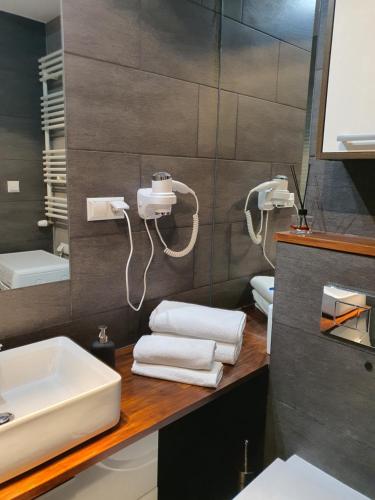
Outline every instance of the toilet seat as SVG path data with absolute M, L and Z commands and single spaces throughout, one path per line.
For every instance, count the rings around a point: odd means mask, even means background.
M 285 462 L 278 458 L 241 492 L 236 496 L 234 500 L 370 500 L 369 498 L 359 493 L 296 455 L 294 455 Z

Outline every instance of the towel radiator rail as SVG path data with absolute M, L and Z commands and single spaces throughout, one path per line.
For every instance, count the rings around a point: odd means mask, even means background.
M 44 134 L 45 149 L 43 151 L 43 175 L 47 193 L 46 193 L 44 206 L 47 219 L 38 222 L 38 226 L 46 226 L 57 222 L 66 225 L 68 222 L 68 213 L 67 198 L 61 195 L 66 189 L 66 149 L 55 149 L 56 138 L 64 136 L 65 128 L 65 103 L 63 85 L 63 74 L 64 70 L 63 51 L 59 50 L 47 55 L 39 59 L 39 79 L 42 84 L 43 94 L 41 98 L 41 127 Z M 55 90 L 58 84 L 59 89 Z

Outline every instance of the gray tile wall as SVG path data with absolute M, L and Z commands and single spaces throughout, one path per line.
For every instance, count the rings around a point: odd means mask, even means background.
M 38 58 L 45 54 L 45 31 L 44 24 L 6 13 L 0 12 L 0 129 L 0 253 L 38 249 L 50 250 L 52 245 L 51 232 L 48 228 L 38 228 L 37 221 L 44 217 L 44 202 L 42 160 L 43 139 L 40 127 L 40 98 L 42 90 L 38 80 Z M 7 180 L 20 180 L 20 193 L 7 193 Z
M 46 52 L 49 53 L 59 50 L 62 48 L 61 17 L 59 16 L 46 23 L 45 27 L 46 45 Z
M 371 350 L 339 341 L 320 333 L 320 319 L 323 285 L 332 282 L 345 287 L 365 290 L 374 294 L 375 258 L 280 243 L 278 247 L 271 362 L 271 382 L 269 430 L 273 430 L 276 440 L 275 454 L 287 458 L 292 454 L 297 454 L 371 498 L 375 497 L 374 469 L 375 465 L 375 441 L 371 430 L 375 416 L 375 408 L 373 396 L 375 385 L 375 372 L 366 370 L 365 362 L 375 363 L 375 353 Z
M 320 90 L 322 75 L 326 28 L 328 0 L 322 0 L 321 18 L 320 23 L 313 103 L 310 157 L 311 155 L 309 178 L 306 195 L 307 208 L 315 218 L 314 225 L 319 230 L 375 237 L 375 198 L 373 194 L 373 187 L 375 183 L 375 160 L 325 161 L 316 159 L 316 134 L 320 97 Z
M 263 2 L 248 0 L 223 0 L 224 16 L 222 25 L 221 86 L 218 123 L 219 128 L 217 149 L 218 159 L 215 170 L 215 193 L 214 200 L 215 232 L 213 254 L 213 279 L 216 289 L 222 288 L 223 292 L 219 298 L 221 304 L 234 302 L 230 293 L 236 293 L 237 304 L 249 303 L 251 296 L 249 288 L 233 288 L 226 280 L 240 280 L 244 285 L 253 274 L 272 273 L 272 269 L 264 259 L 261 249 L 251 243 L 244 220 L 243 210 L 246 197 L 250 189 L 278 174 L 287 174 L 291 180 L 290 164 L 294 164 L 299 171 L 302 154 L 312 33 L 315 1 L 268 0 Z M 293 210 L 274 210 L 270 215 L 270 228 L 267 251 L 271 258 L 275 258 L 275 245 L 271 238 L 275 230 L 287 229 Z M 210 121 L 206 118 L 206 130 L 213 131 L 205 135 L 205 146 L 213 135 L 214 123 L 218 115 L 215 111 Z M 256 208 L 256 196 L 251 202 L 251 207 Z M 227 287 L 232 291 L 228 294 L 224 291 Z M 291 181 L 290 188 L 295 189 Z
M 331 281 L 346 287 L 374 292 L 375 259 L 367 257 L 280 243 L 277 250 L 277 266 L 271 362 L 271 390 L 269 402 L 268 435 L 269 461 L 276 456 L 288 457 L 295 453 L 371 498 L 375 498 L 375 442 L 371 430 L 375 417 L 374 394 L 375 378 L 374 371 L 366 371 L 365 362 L 375 363 L 375 352 L 335 340 L 320 333 L 320 317 L 323 286 Z M 374 161 L 321 161 L 316 159 L 316 132 L 323 62 L 324 37 L 328 1 L 322 0 L 313 100 L 310 158 L 310 172 L 307 190 L 307 204 L 315 219 L 314 226 L 319 230 L 371 236 L 375 235 L 374 219 L 375 207 L 373 192 L 375 174 Z
M 249 188 L 275 175 L 272 161 L 285 170 L 290 162 L 298 162 L 301 156 L 307 86 L 306 79 L 310 54 L 307 50 L 281 40 L 270 31 L 266 33 L 242 22 L 242 1 L 228 9 L 222 28 L 221 90 L 219 93 L 219 15 L 216 3 L 163 0 L 148 0 L 108 4 L 108 0 L 80 1 L 80 10 L 74 0 L 65 0 L 63 10 L 64 39 L 65 43 L 72 254 L 72 310 L 73 318 L 125 307 L 123 269 L 128 250 L 128 240 L 124 224 L 120 222 L 90 224 L 85 221 L 85 197 L 107 194 L 124 194 L 131 205 L 136 249 L 132 280 L 133 300 L 140 298 L 142 273 L 149 251 L 147 236 L 135 210 L 135 193 L 139 186 L 147 186 L 154 171 L 167 170 L 176 178 L 193 186 L 200 200 L 200 235 L 193 254 L 183 259 L 173 260 L 164 256 L 160 244 L 156 244 L 157 255 L 150 269 L 147 303 L 142 313 L 130 315 L 136 326 L 123 328 L 123 343 L 127 341 L 127 328 L 143 333 L 150 308 L 166 295 L 194 301 L 233 307 L 250 301 L 248 275 L 267 269 L 260 250 L 251 246 L 243 224 L 243 203 Z M 171 217 L 161 220 L 160 227 L 181 248 L 189 236 L 193 203 L 189 197 L 181 197 Z M 215 284 L 211 295 L 209 286 L 211 279 Z M 292 71 L 295 78 L 287 79 Z
M 119 345 L 125 345 L 147 331 L 147 321 L 150 311 L 162 298 L 169 297 L 203 303 L 210 302 L 210 269 L 213 215 L 213 192 L 217 120 L 219 60 L 219 14 L 198 4 L 184 0 L 148 0 L 119 2 L 103 0 L 63 0 L 63 13 L 67 114 L 67 144 L 68 150 L 71 259 L 72 324 L 64 329 L 85 342 L 96 333 L 94 315 L 98 315 L 97 321 L 110 321 L 113 336 Z M 141 312 L 135 313 L 126 305 L 125 286 L 125 265 L 129 250 L 128 230 L 123 221 L 88 223 L 86 219 L 86 196 L 124 195 L 131 208 L 130 212 L 135 249 L 130 276 L 132 301 L 137 302 L 142 295 L 143 273 L 150 251 L 150 246 L 143 222 L 137 215 L 136 202 L 137 188 L 149 186 L 154 171 L 169 171 L 173 177 L 190 185 L 197 193 L 200 203 L 200 233 L 194 252 L 184 258 L 172 259 L 166 256 L 151 223 L 150 227 L 155 246 L 155 257 L 149 272 L 146 302 Z M 184 247 L 190 239 L 194 202 L 191 196 L 178 196 L 178 203 L 171 216 L 160 220 L 160 228 L 167 243 L 175 249 Z M 229 132 L 225 150 L 234 149 L 235 118 L 223 129 L 222 134 Z M 223 98 L 234 115 L 237 109 L 237 99 L 227 92 Z M 77 328 L 85 330 L 78 335 Z

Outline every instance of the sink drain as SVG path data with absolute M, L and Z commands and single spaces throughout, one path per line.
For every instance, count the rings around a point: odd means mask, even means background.
M 5 413 L 0 413 L 0 425 L 6 424 L 14 419 L 14 414 L 7 412 L 3 412 Z

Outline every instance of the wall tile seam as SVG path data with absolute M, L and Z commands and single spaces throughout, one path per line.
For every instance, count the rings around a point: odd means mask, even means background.
M 121 223 L 124 229 L 124 233 L 118 232 L 111 232 L 98 234 L 78 236 L 74 236 L 69 239 L 73 242 L 80 241 L 87 239 L 93 239 L 106 238 L 110 236 L 124 236 L 124 238 L 128 238 L 127 233 L 127 226 L 126 221 L 124 221 Z M 161 226 L 160 229 L 162 233 L 164 230 L 179 229 L 188 229 L 192 227 L 192 223 L 188 223 L 185 225 L 171 225 L 165 227 Z M 140 229 L 134 229 L 132 226 L 132 233 L 144 233 L 146 236 L 147 234 L 146 230 L 142 228 Z M 209 228 L 214 224 L 211 222 L 203 224 L 200 224 L 199 228 Z M 150 227 L 150 232 L 155 231 L 154 227 Z
M 278 37 L 273 34 L 271 34 L 253 26 L 246 23 L 243 20 L 239 21 L 228 16 L 222 16 L 225 17 L 239 24 L 255 31 L 262 34 L 272 38 L 280 42 L 285 43 L 299 49 L 311 54 L 311 50 L 309 50 L 296 44 L 279 37 Z M 208 9 L 211 10 L 213 9 Z
M 238 159 L 237 158 L 237 154 L 238 138 L 238 129 L 239 105 L 239 96 L 237 93 L 236 102 L 236 124 L 235 128 L 234 147 L 234 160 Z
M 16 157 L 2 156 L 0 152 L 0 160 L 3 161 L 21 161 L 39 162 L 39 160 L 42 167 L 42 152 L 40 158 L 32 157 L 27 158 L 23 157 L 24 158 Z M 41 152 L 43 147 L 41 143 Z
M 297 412 L 301 416 L 305 415 L 308 419 L 313 421 L 318 424 L 318 425 L 327 429 L 332 429 L 336 434 L 338 430 L 345 432 L 345 426 L 337 424 L 334 426 L 329 423 L 318 418 L 314 415 L 307 411 L 301 406 L 295 406 L 288 402 L 278 398 L 275 398 L 274 401 L 275 402 L 286 406 L 293 411 Z M 372 450 L 373 450 L 375 454 L 375 447 L 368 443 L 368 442 L 361 439 L 356 435 L 351 432 L 349 435 L 349 438 L 356 443 Z M 276 420 L 279 424 L 282 420 L 276 415 L 274 413 L 274 417 Z
M 269 365 L 270 375 L 270 383 L 269 381 L 270 386 L 269 390 L 272 402 L 272 404 L 276 403 L 280 403 L 285 406 L 292 410 L 296 411 L 300 411 L 301 410 L 297 410 L 296 406 L 290 402 L 288 402 L 276 397 L 273 397 L 274 395 L 275 390 L 274 389 L 271 374 L 271 369 L 272 371 L 271 364 Z M 277 418 L 275 414 L 273 416 Z
M 110 61 L 104 59 L 83 55 L 77 53 L 71 52 L 66 51 L 65 54 L 67 54 L 84 59 L 90 60 L 129 69 L 147 74 L 159 76 L 165 78 L 176 81 L 181 82 L 187 83 L 192 85 L 205 87 L 213 89 L 219 91 L 219 83 L 215 86 L 208 85 L 204 83 L 183 79 L 172 76 L 143 69 Z M 255 95 L 249 94 L 241 93 L 228 89 L 224 87 L 220 87 L 220 91 L 223 91 L 241 96 L 257 99 L 264 101 L 282 105 L 287 107 L 301 110 L 306 111 L 306 109 L 288 104 L 278 102 L 274 100 L 266 99 Z M 198 91 L 199 94 L 199 88 Z
M 116 154 L 132 156 L 136 156 L 159 157 L 183 159 L 209 160 L 214 161 L 216 157 L 202 156 L 192 156 L 188 154 L 184 155 L 172 155 L 164 153 L 146 153 L 135 151 L 120 150 L 102 149 L 90 149 L 79 147 L 75 147 L 69 146 L 66 151 L 78 151 L 90 153 L 97 153 Z
M 200 101 L 201 85 L 198 86 L 197 99 L 197 118 L 196 137 L 196 157 L 200 156 L 199 155 L 199 144 L 200 118 Z
M 78 315 L 73 318 L 68 322 L 58 323 L 62 325 L 70 324 L 82 319 L 89 318 L 98 314 L 108 313 L 114 311 L 119 311 L 125 309 L 132 314 L 132 311 L 125 301 L 123 306 L 108 309 L 100 310 L 99 312 L 89 313 L 83 313 Z M 192 291 L 204 290 L 208 290 L 210 288 L 210 284 L 197 287 L 189 288 L 168 294 L 159 296 L 154 298 L 145 300 L 145 304 L 154 302 L 160 299 L 172 299 L 180 294 Z M 248 277 L 246 276 L 243 277 L 235 278 L 222 281 L 215 281 L 212 285 L 219 285 L 237 282 Z M 142 308 L 136 315 L 144 314 Z M 46 329 L 51 327 L 48 326 Z
M 57 323 L 38 330 L 32 330 L 29 332 L 16 333 L 12 335 L 8 335 L 7 337 L 0 336 L 0 340 L 12 339 L 10 338 L 18 337 L 35 334 L 43 334 L 43 332 L 49 332 L 51 328 L 60 327 L 62 326 L 68 328 L 74 327 L 74 324 L 82 320 L 88 319 L 94 316 L 102 315 L 110 313 L 114 313 L 117 311 L 131 312 L 130 307 L 126 305 L 125 306 L 117 307 L 109 310 L 96 312 L 88 314 L 83 314 L 82 316 L 78 316 L 74 318 L 70 318 L 69 320 L 62 323 Z M 54 335 L 49 335 L 45 338 L 50 338 Z M 125 330 L 127 325 L 124 322 L 124 328 Z M 77 332 L 77 336 L 79 336 L 79 332 Z M 94 330 L 93 334 L 96 332 Z
M 287 104 L 273 100 L 268 99 L 254 95 L 237 92 L 228 89 L 224 87 L 221 87 L 221 91 L 222 91 L 237 95 L 239 97 L 245 97 L 276 104 L 282 105 L 286 107 L 304 111 L 306 112 L 306 108 L 302 108 L 294 105 Z
M 73 312 L 74 306 L 72 298 L 73 296 L 72 292 L 73 290 L 73 285 L 71 265 L 71 260 L 69 260 L 70 280 L 69 278 L 68 290 L 69 310 L 69 320 L 72 321 L 73 317 Z M 69 244 L 70 246 L 70 234 L 68 233 L 68 238 Z M 68 232 L 71 230 L 68 227 Z
M 229 231 L 228 246 L 228 250 L 227 269 L 227 280 L 231 280 L 236 278 L 231 277 L 231 273 L 232 253 L 232 239 L 234 235 L 233 232 L 233 224 L 229 222 Z
M 27 114 L 11 113 L 13 114 L 7 113 L 0 113 L 0 119 L 3 118 L 9 118 L 18 119 L 16 118 L 26 119 L 30 121 L 34 121 L 40 125 L 40 111 L 38 108 L 37 113 L 33 114 Z M 41 129 L 39 133 L 42 133 Z
M 197 160 L 198 163 L 201 160 L 206 160 L 212 162 L 216 160 L 220 162 L 229 162 L 262 163 L 267 164 L 274 163 L 272 164 L 290 165 L 291 162 L 280 161 L 270 160 L 242 159 L 225 157 L 221 157 L 215 158 L 216 157 L 198 156 L 199 157 L 188 155 L 184 156 L 178 155 L 171 155 L 155 153 L 144 153 L 123 151 L 113 150 L 101 150 L 93 149 L 77 148 L 69 147 L 67 150 L 69 155 L 69 151 L 76 152 L 82 152 L 102 154 L 114 154 L 131 156 L 138 157 L 153 157 L 173 159 L 182 159 Z M 28 160 L 22 159 L 26 162 Z M 32 161 L 38 161 L 37 159 Z M 69 163 L 69 157 L 68 160 Z M 69 166 L 68 169 L 69 172 Z
M 240 23 L 245 24 L 243 21 L 244 17 L 245 4 L 245 0 L 241 0 L 241 10 Z M 226 0 L 222 0 L 224 1 Z
M 279 85 L 280 68 L 280 64 L 281 48 L 281 41 L 279 41 L 278 48 L 277 68 L 276 79 L 276 87 L 275 98 L 275 102 L 279 103 Z M 280 103 L 280 104 L 284 104 L 282 103 Z
M 28 204 L 32 203 L 37 204 L 37 202 L 44 201 L 44 198 L 45 194 L 43 193 L 40 198 L 33 198 L 29 199 L 21 198 L 16 197 L 18 198 L 16 200 L 8 199 L 0 199 L 0 204 L 2 203 L 6 203 L 7 205 L 12 204 L 17 204 L 23 203 Z M 10 197 L 17 194 L 18 193 L 9 193 L 5 191 L 6 192 L 0 192 L 0 196 L 5 195 Z M 44 212 L 43 208 L 42 208 L 41 212 Z
M 215 157 L 198 156 L 176 155 L 165 154 L 157 153 L 136 153 L 124 151 L 113 150 L 109 150 L 87 149 L 83 148 L 69 147 L 67 149 L 68 155 L 70 151 L 75 152 L 93 153 L 102 154 L 106 154 L 123 155 L 133 157 L 142 160 L 142 157 L 153 157 L 173 159 L 183 159 L 198 160 L 207 160 L 210 162 L 215 162 Z M 37 162 L 39 159 L 29 160 L 31 161 Z M 28 161 L 28 160 L 22 159 L 22 161 Z M 232 159 L 228 159 L 228 161 L 232 161 Z
M 279 403 L 298 413 L 302 416 L 304 415 L 308 417 L 308 419 L 314 421 L 319 425 L 328 429 L 332 429 L 336 432 L 341 430 L 344 431 L 345 427 L 344 426 L 340 428 L 340 425 L 333 426 L 328 424 L 330 423 L 325 422 L 313 415 L 309 412 L 304 410 L 301 406 L 296 406 L 288 402 L 278 398 L 274 398 L 274 402 Z M 351 440 L 352 440 L 361 445 L 363 445 L 375 451 L 375 447 L 368 443 L 362 440 L 355 436 L 351 433 L 349 436 Z M 280 419 L 274 412 L 274 417 L 278 423 L 280 423 Z
M 190 80 L 180 78 L 166 74 L 148 70 L 140 67 L 132 66 L 121 63 L 115 62 L 100 58 L 96 58 L 91 56 L 85 55 L 70 51 L 64 51 L 64 54 L 85 59 L 110 65 L 131 70 L 150 75 L 154 75 L 173 80 L 186 83 L 197 86 L 199 85 L 218 90 L 218 86 L 208 84 Z
M 78 317 L 70 320 L 69 323 L 63 323 L 63 325 L 68 324 L 66 325 L 71 325 L 78 321 L 84 320 L 103 313 L 103 311 L 98 311 L 100 312 L 84 313 Z M 123 306 L 115 307 L 111 309 L 104 311 L 105 314 L 116 312 L 118 312 L 123 311 L 131 314 L 132 310 L 129 305 L 125 302 Z M 139 313 L 134 313 L 138 315 L 143 311 L 139 311 Z M 126 326 L 125 324 L 124 327 Z
M 48 323 L 48 326 L 44 328 L 35 330 L 29 330 L 25 331 L 24 332 L 23 327 L 21 327 L 21 331 L 8 335 L 4 336 L 3 334 L 0 334 L 0 337 L 1 341 L 6 341 L 6 339 L 10 339 L 15 337 L 17 336 L 32 335 L 40 332 L 40 331 L 60 326 L 68 324 L 72 321 L 70 311 L 69 304 L 67 308 L 67 315 L 65 319 L 63 321 L 62 319 L 57 321 L 57 322 Z M 68 311 L 69 308 L 69 313 Z
M 122 236 L 126 238 L 128 237 L 128 230 L 126 221 L 121 223 L 120 229 L 121 227 L 123 230 L 123 232 L 114 232 L 114 231 L 106 233 L 83 235 L 79 235 L 73 236 L 69 239 L 74 242 L 82 240 L 88 238 L 94 238 Z M 192 221 L 191 223 L 178 224 L 165 226 L 161 226 L 160 229 L 161 232 L 168 231 L 176 229 L 191 229 L 192 225 Z M 136 234 L 143 233 L 147 234 L 143 226 L 141 221 L 139 221 L 139 226 L 133 228 L 134 222 L 133 220 L 132 233 Z M 212 223 L 209 222 L 204 224 L 200 224 L 198 228 L 208 228 L 212 226 Z M 149 226 L 151 232 L 155 231 L 154 226 Z M 135 206 L 133 211 L 135 216 L 137 215 Z M 44 239 L 40 239 L 37 241 L 44 241 Z M 234 221 L 237 222 L 243 222 L 241 221 Z
M 144 156 L 154 156 L 153 154 L 140 153 L 136 153 L 113 150 L 97 150 L 93 149 L 77 148 L 73 147 L 69 146 L 71 147 L 66 148 L 67 155 L 68 155 L 67 159 L 69 160 L 69 156 L 70 152 L 76 153 L 77 152 L 89 153 L 100 154 L 108 154 L 122 156 L 127 156 L 139 161 L 140 161 L 141 157 Z M 155 156 L 159 156 L 160 155 L 155 155 Z

